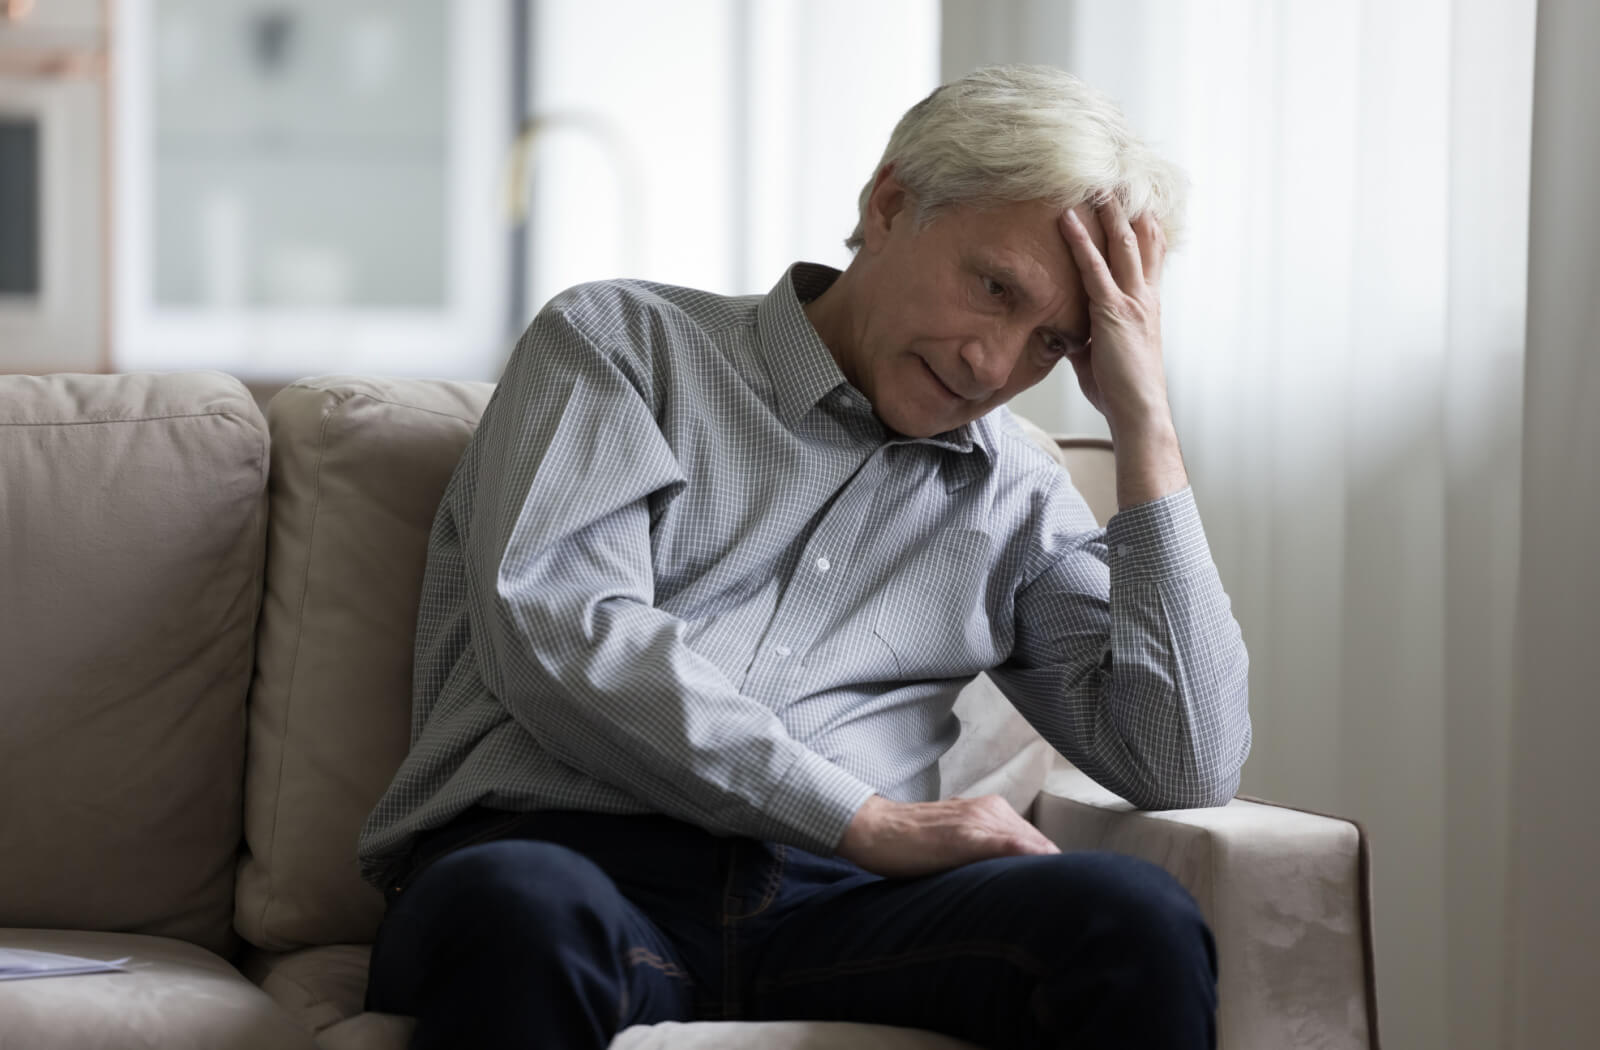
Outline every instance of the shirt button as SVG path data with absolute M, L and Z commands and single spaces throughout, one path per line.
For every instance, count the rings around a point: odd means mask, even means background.
M 831 564 L 827 557 L 818 557 L 815 563 L 816 567 L 819 572 L 827 572 L 831 568 Z
M 776 645 L 774 648 L 774 652 L 780 657 L 787 657 L 791 655 L 791 649 L 784 645 Z

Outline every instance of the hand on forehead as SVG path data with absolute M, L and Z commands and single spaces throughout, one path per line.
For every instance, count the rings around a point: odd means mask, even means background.
M 1113 197 L 1097 204 L 1086 202 L 1062 211 L 1058 231 L 1071 249 L 1071 235 L 1065 223 L 1069 209 L 1078 218 L 1100 257 L 1105 261 L 1119 284 L 1126 289 L 1141 279 L 1143 283 L 1154 285 L 1159 283 L 1166 247 L 1165 235 L 1158 221 L 1148 212 L 1142 212 L 1130 219 L 1118 201 Z
M 1097 217 L 1095 206 L 1090 202 L 1083 202 L 1067 210 L 1074 212 L 1088 231 L 1097 249 L 1104 257 L 1106 246 L 1106 235 Z

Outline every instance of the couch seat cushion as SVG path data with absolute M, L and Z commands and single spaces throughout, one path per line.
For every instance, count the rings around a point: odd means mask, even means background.
M 221 957 L 187 942 L 156 936 L 78 931 L 0 928 L 0 947 L 61 953 L 99 959 L 131 958 L 126 972 L 0 982 L 0 1045 L 31 1050 L 86 1050 L 91 1047 L 127 1050 L 309 1050 L 314 1046 L 309 1034 Z
M 365 995 L 371 946 L 346 944 L 316 947 L 280 953 L 248 949 L 240 960 L 240 972 L 260 987 L 307 1031 L 319 1033 L 345 1019 L 361 1013 Z

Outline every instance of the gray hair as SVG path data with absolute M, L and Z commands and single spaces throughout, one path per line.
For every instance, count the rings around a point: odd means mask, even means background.
M 1067 72 L 1049 66 L 1005 65 L 981 68 L 939 87 L 909 110 L 897 124 L 882 157 L 860 195 L 858 223 L 844 244 L 853 251 L 862 247 L 868 203 L 878 174 L 888 165 L 916 202 L 918 224 L 924 226 L 941 210 L 954 205 L 987 207 L 1032 200 L 1048 200 L 1062 209 L 1115 196 L 1130 218 L 1148 212 L 1162 227 L 1170 251 L 1181 242 L 1187 180 L 1180 168 L 1154 153 L 1135 137 L 1115 103 Z

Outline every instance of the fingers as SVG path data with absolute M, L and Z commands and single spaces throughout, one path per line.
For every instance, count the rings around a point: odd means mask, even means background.
M 1057 221 L 1091 301 L 1102 303 L 1111 301 L 1119 291 L 1116 281 L 1105 259 L 1091 238 L 1088 228 L 1073 209 L 1066 209 Z
M 1059 848 L 997 795 L 922 803 L 898 803 L 873 796 L 858 811 L 836 851 L 838 855 L 874 873 L 890 877 L 914 877 L 1000 856 L 1059 853 Z
M 1096 209 L 1096 214 L 1104 231 L 1106 240 L 1106 259 L 1118 286 L 1128 294 L 1137 294 L 1144 280 L 1139 238 L 1130 223 L 1119 201 L 1113 195 Z
M 1030 833 L 1023 833 L 1013 838 L 1009 844 L 1009 855 L 1040 855 L 1057 853 L 1061 852 L 1058 846 L 1036 829 L 1032 829 Z
M 1132 227 L 1137 237 L 1139 254 L 1143 265 L 1144 282 L 1149 285 L 1159 285 L 1166 252 L 1166 244 L 1165 235 L 1160 223 L 1148 213 L 1143 213 L 1132 222 Z
M 1095 208 L 1097 230 L 1085 224 L 1075 210 L 1064 211 L 1060 226 L 1091 297 L 1103 301 L 1097 292 L 1109 292 L 1113 286 L 1130 295 L 1138 295 L 1145 284 L 1159 285 L 1166 251 L 1165 235 L 1159 222 L 1146 211 L 1129 222 L 1118 200 L 1112 198 Z M 1082 242 L 1086 239 L 1091 242 L 1088 247 L 1094 249 L 1094 258 L 1088 258 Z M 1097 271 L 1102 270 L 1112 279 L 1109 286 Z M 1098 288 L 1089 286 L 1091 278 L 1095 278 Z
M 1117 200 L 1112 198 L 1099 208 L 1097 214 L 1105 230 L 1108 249 L 1106 253 L 1109 265 L 1121 288 L 1130 294 L 1137 294 L 1140 284 L 1159 285 L 1166 250 L 1165 235 L 1160 223 L 1148 212 L 1141 213 L 1130 220 Z
M 995 845 L 1000 851 L 1000 855 L 1015 855 L 1060 853 L 1059 848 L 1035 826 L 1024 819 L 1000 795 L 988 795 L 976 800 L 985 810 L 985 816 L 996 824 L 1001 838 Z

